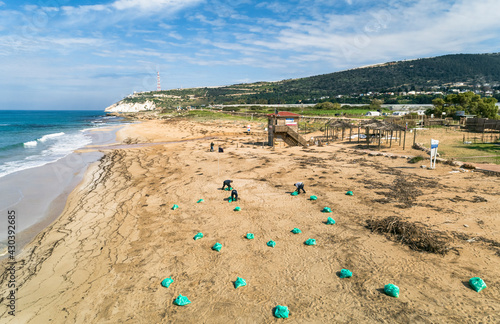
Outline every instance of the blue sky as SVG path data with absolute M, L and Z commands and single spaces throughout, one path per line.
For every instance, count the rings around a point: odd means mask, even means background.
M 273 81 L 328 73 L 371 64 L 447 54 L 500 52 L 500 20 L 496 13 L 500 11 L 500 2 L 496 0 L 457 1 L 443 0 L 379 0 L 301 0 L 283 1 L 125 0 L 103 1 L 36 0 L 0 0 L 0 109 L 103 109 L 134 91 L 156 90 L 156 71 L 160 71 L 162 89 L 224 85 L 244 82 Z

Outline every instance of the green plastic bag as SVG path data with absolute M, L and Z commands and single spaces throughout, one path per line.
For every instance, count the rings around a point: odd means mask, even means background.
M 340 272 L 340 273 L 339 277 L 342 278 L 348 278 L 352 277 L 352 272 L 350 270 L 346 269 L 342 269 Z
M 204 200 L 202 199 L 200 199 L 196 202 L 199 203 L 204 202 Z
M 288 318 L 289 314 L 289 311 L 287 306 L 276 305 L 274 312 L 274 316 L 277 318 Z
M 268 241 L 267 244 L 266 242 L 267 246 L 274 248 L 276 244 L 276 242 L 272 240 Z
M 162 286 L 168 288 L 174 281 L 170 276 L 169 278 L 165 278 L 161 283 Z
M 297 193 L 299 192 L 295 191 L 291 193 L 292 196 L 296 196 L 299 194 Z
M 237 279 L 234 284 L 235 289 L 240 288 L 238 287 L 246 286 L 246 282 L 243 278 L 237 277 Z
M 225 189 L 226 191 L 230 191 L 234 189 L 231 187 L 226 187 Z
M 233 201 L 231 197 L 228 197 L 228 202 L 231 203 Z
M 203 233 L 200 232 L 196 234 L 193 238 L 195 240 L 197 240 L 203 238 Z
M 346 195 L 353 196 L 353 192 L 351 191 L 347 191 Z
M 313 195 L 314 196 L 310 196 L 310 200 L 314 200 L 313 201 L 317 200 L 317 196 Z
M 180 306 L 184 306 L 191 303 L 189 299 L 185 296 L 182 296 L 181 294 L 174 300 L 174 304 Z
M 399 296 L 399 287 L 395 285 L 391 284 L 388 284 L 384 286 L 384 292 L 388 295 L 392 297 L 398 298 Z
M 324 207 L 322 211 L 322 212 L 327 213 L 325 212 L 330 213 L 333 211 L 328 207 Z
M 295 234 L 297 234 L 302 233 L 300 229 L 296 228 L 294 228 L 291 232 Z
M 332 225 L 336 223 L 334 219 L 330 217 L 328 217 L 326 224 L 328 225 Z
M 217 242 L 217 244 L 216 242 L 212 248 L 214 250 L 218 252 L 220 252 L 220 251 L 222 247 L 222 246 L 221 244 Z
M 249 239 L 254 239 L 254 234 L 250 233 L 247 233 L 246 238 Z
M 235 206 L 234 211 L 239 211 L 242 209 L 240 207 L 236 207 Z
M 172 208 L 172 210 L 175 210 L 179 208 L 180 207 L 176 204 L 174 204 Z
M 311 245 L 316 245 L 316 240 L 314 239 L 309 238 L 309 239 L 304 242 L 305 244 L 310 246 Z
M 479 277 L 474 277 L 469 280 L 469 282 L 470 286 L 477 292 L 479 292 L 485 288 L 487 287 L 487 286 L 483 280 Z

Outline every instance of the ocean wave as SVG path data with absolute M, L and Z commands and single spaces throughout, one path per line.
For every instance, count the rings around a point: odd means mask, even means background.
M 29 141 L 24 143 L 23 142 L 24 147 L 28 148 L 32 148 L 37 146 L 37 141 Z
M 24 158 L 25 159 L 6 162 L 0 165 L 0 177 L 19 171 L 41 166 L 58 160 L 65 157 L 74 151 L 91 143 L 92 141 L 91 137 L 80 132 L 77 133 L 60 135 L 53 137 L 55 140 L 50 142 L 51 144 L 47 146 L 47 143 L 40 144 L 38 141 L 32 141 L 24 143 L 24 147 L 30 147 L 31 144 L 34 149 L 37 145 L 37 142 L 41 147 L 46 146 L 43 150 Z
M 55 138 L 66 134 L 63 132 L 58 132 L 60 133 L 55 133 L 42 136 L 38 141 L 43 142 L 47 141 L 47 140 Z

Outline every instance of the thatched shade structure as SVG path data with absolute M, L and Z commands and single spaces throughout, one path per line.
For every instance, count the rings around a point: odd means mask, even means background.
M 370 144 L 370 140 L 372 136 L 378 138 L 378 145 L 380 148 L 381 142 L 381 138 L 385 136 L 386 142 L 390 142 L 390 147 L 392 147 L 392 141 L 394 133 L 399 134 L 399 143 L 401 146 L 401 135 L 404 131 L 404 140 L 406 137 L 406 127 L 376 119 L 366 120 L 362 121 L 356 125 L 354 125 L 352 120 L 346 119 L 334 119 L 328 121 L 325 126 L 325 134 L 326 139 L 335 139 L 339 138 L 344 141 L 344 134 L 347 128 L 349 131 L 349 142 L 352 142 L 352 129 L 357 127 L 358 135 L 358 144 L 360 141 L 360 132 L 361 128 L 365 129 L 366 140 L 368 145 Z M 405 145 L 405 139 L 403 145 L 403 150 Z M 341 130 L 341 136 L 339 133 Z

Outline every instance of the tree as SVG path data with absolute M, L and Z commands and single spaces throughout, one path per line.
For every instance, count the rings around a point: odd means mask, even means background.
M 381 109 L 381 106 L 383 102 L 382 100 L 378 99 L 374 98 L 376 99 L 372 99 L 370 105 L 370 109 L 374 110 L 378 110 Z
M 319 103 L 314 106 L 315 109 L 335 110 L 339 110 L 341 107 L 342 106 L 338 103 L 333 103 L 328 101 L 326 102 Z

